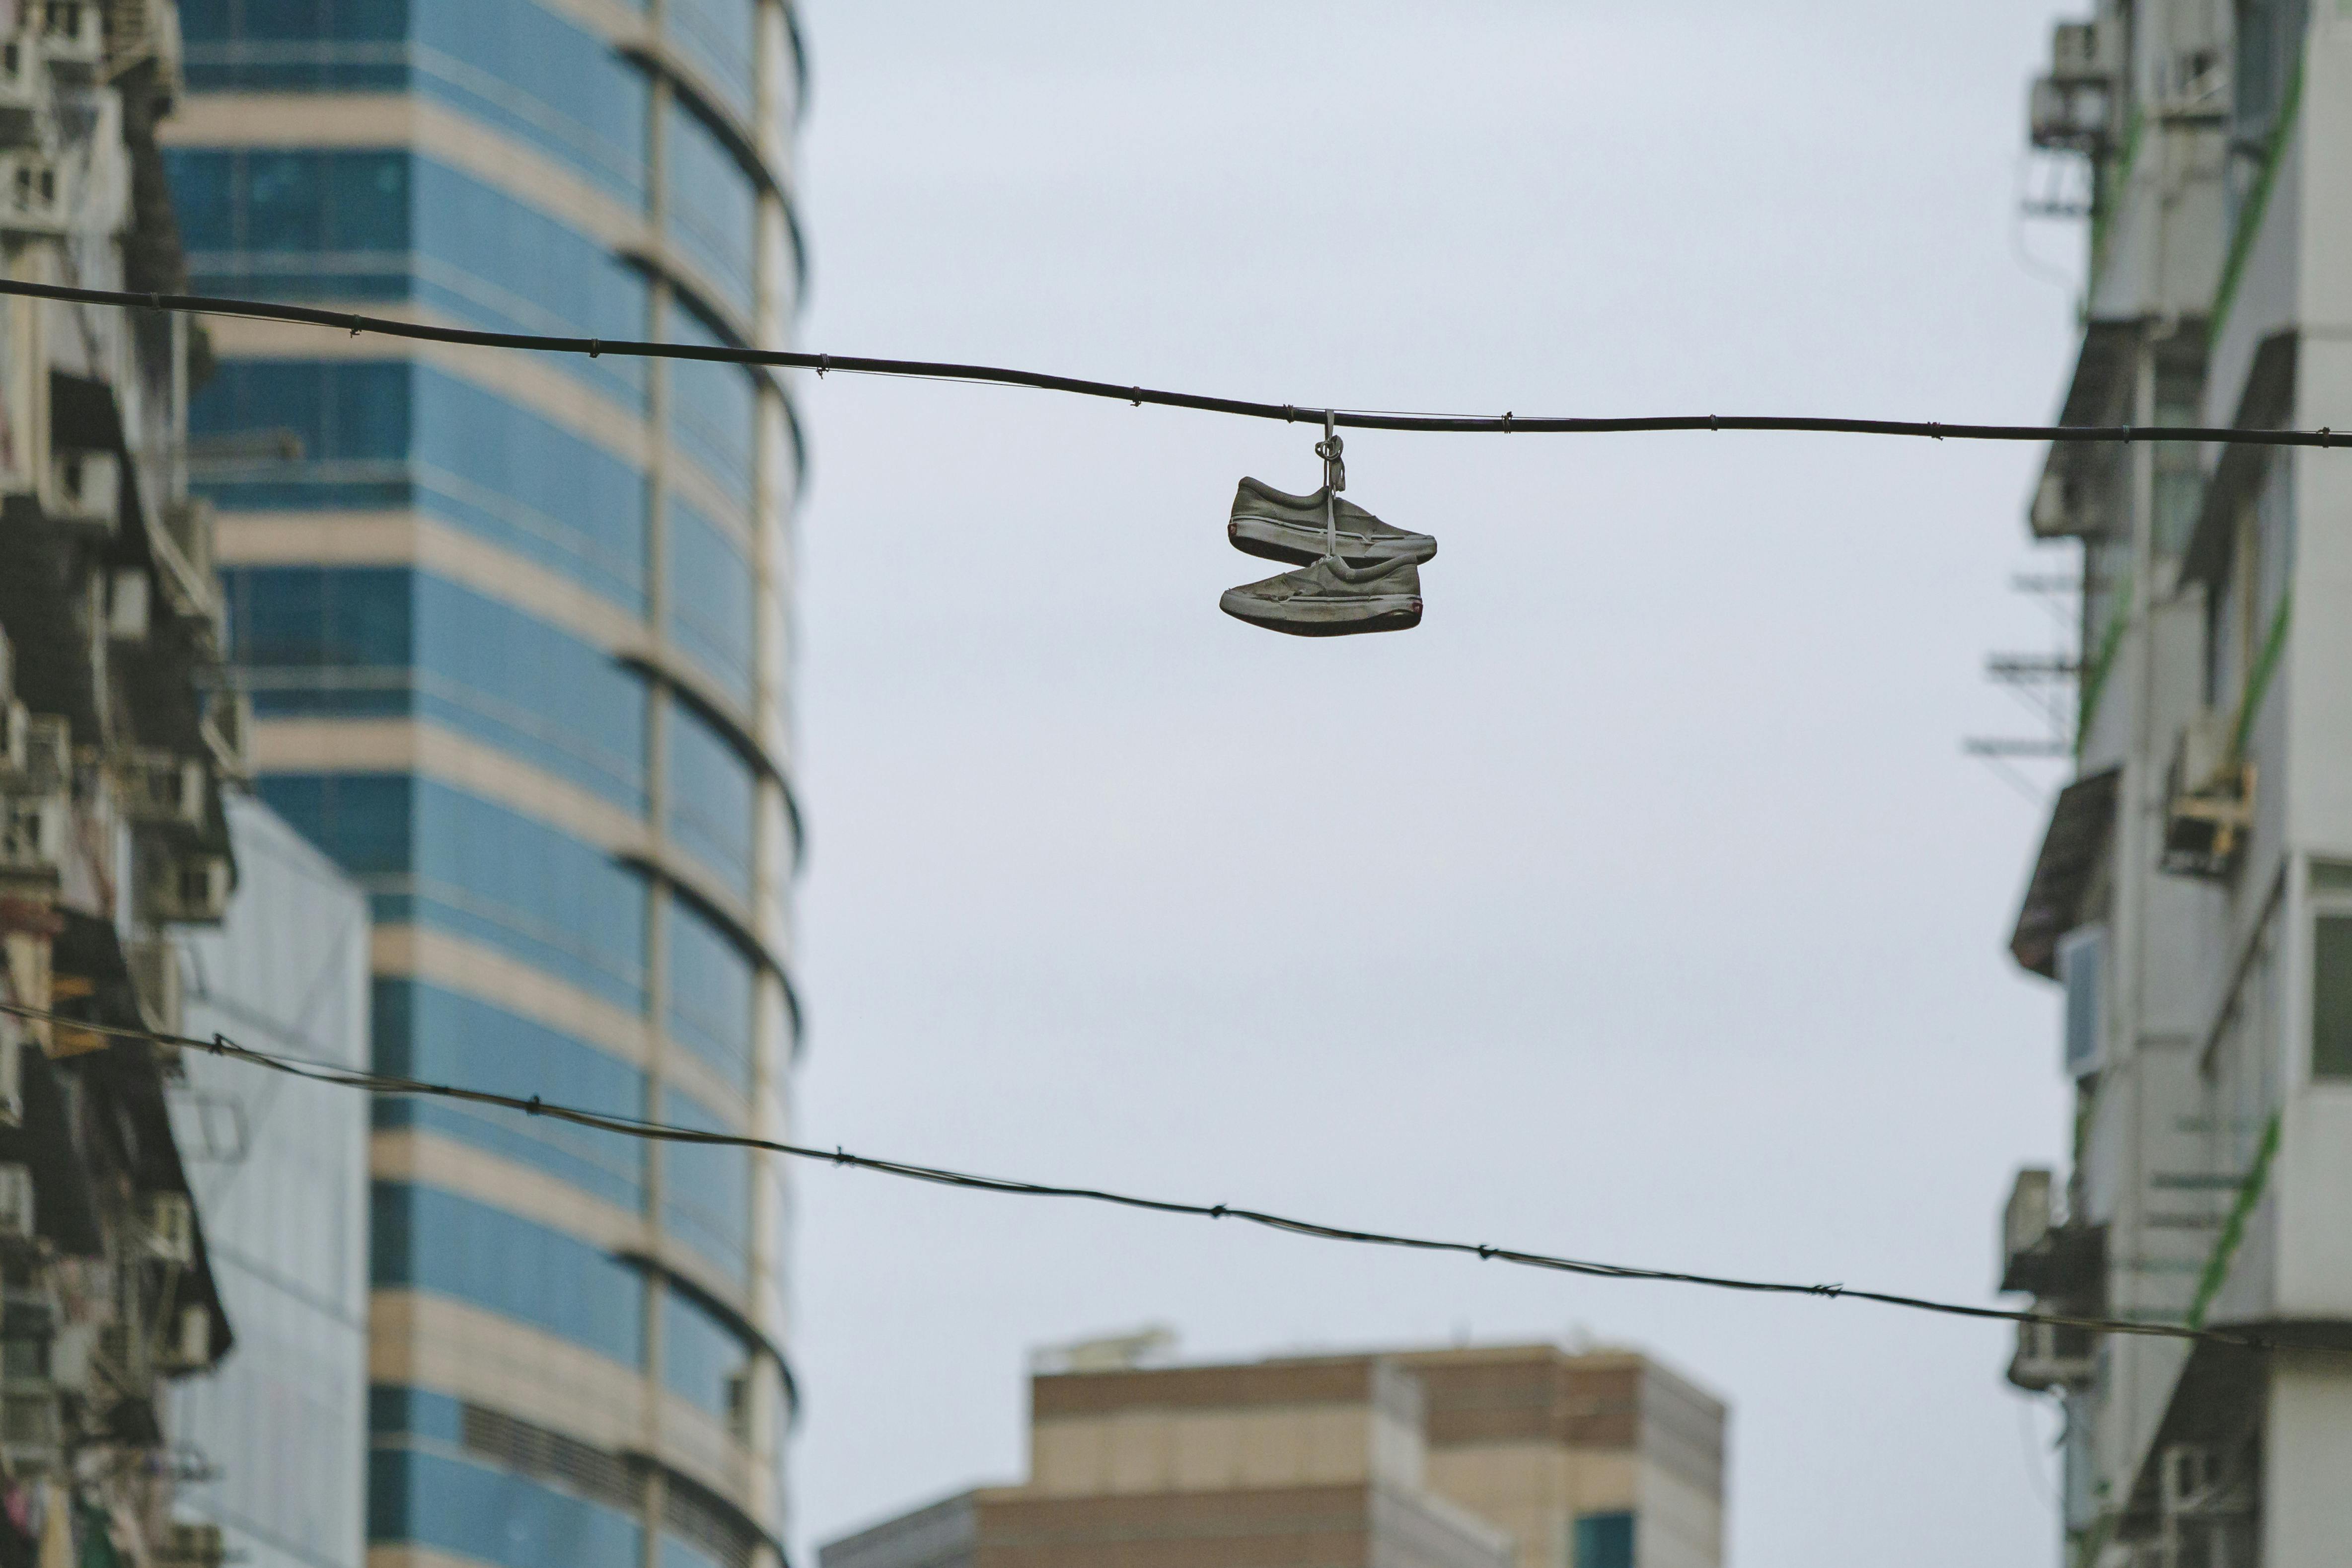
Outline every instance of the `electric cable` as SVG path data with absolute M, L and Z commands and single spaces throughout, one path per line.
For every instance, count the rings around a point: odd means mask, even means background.
M 527 1098 L 383 1074 L 247 1047 L 216 1033 L 208 1039 L 100 1024 L 0 1000 L 0 1012 L 111 1037 L 207 1052 L 317 1082 L 383 1095 L 431 1097 L 493 1106 L 648 1141 L 742 1148 L 927 1183 L 1005 1195 L 1076 1200 L 1170 1215 L 1234 1220 L 1318 1240 L 1460 1255 L 1591 1278 L 1682 1284 L 1745 1293 L 1860 1300 L 1921 1312 L 2109 1333 L 2207 1342 L 2255 1351 L 2335 1348 L 2286 1344 L 2273 1339 L 2199 1326 L 1990 1307 L 1830 1284 L 1759 1280 L 1585 1260 L 1488 1245 L 1362 1230 L 1228 1205 L 1155 1198 L 1096 1188 L 1034 1183 L 815 1147 L 595 1112 L 532 1096 Z
M 1293 423 L 1331 422 L 1339 427 L 1421 433 L 1608 434 L 1693 431 L 1793 432 L 1907 437 L 1939 440 L 2118 443 L 2165 441 L 2280 447 L 2352 447 L 2352 431 L 2179 426 L 1991 425 L 1834 417 L 1712 415 L 1620 417 L 1482 416 L 1337 409 L 1307 405 L 1276 404 L 1148 388 L 1003 367 L 779 350 L 489 331 L 415 322 L 316 307 L 225 297 L 100 289 L 0 279 L 0 294 L 129 309 L 297 322 L 413 340 L 528 352 L 711 362 L 759 367 L 927 379 L 1022 387 L 1125 402 Z

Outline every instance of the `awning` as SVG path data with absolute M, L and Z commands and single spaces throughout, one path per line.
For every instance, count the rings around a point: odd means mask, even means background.
M 2223 580 L 2230 570 L 2233 526 L 2240 509 L 2262 483 L 2276 448 L 2248 445 L 2227 446 L 2207 487 L 2200 517 L 2185 552 L 2179 582 L 2214 584 Z M 2273 334 L 2259 345 L 2251 365 L 2232 426 L 2240 429 L 2281 428 L 2292 413 L 2295 387 L 2298 339 L 2293 330 Z
M 136 1191 L 182 1194 L 195 1203 L 168 1113 L 161 1059 L 147 1043 L 54 1024 L 52 1054 L 38 1060 L 29 1052 L 25 1060 L 54 1076 L 78 1076 L 88 1112 L 67 1152 L 73 1171 L 61 1173 L 60 1191 L 71 1192 L 71 1176 L 87 1182 L 93 1168 L 125 1177 Z M 52 954 L 57 976 L 84 982 L 79 995 L 60 997 L 58 1012 L 92 1023 L 135 1030 L 146 1026 L 115 926 L 98 917 L 63 909 Z M 171 1309 L 200 1303 L 210 1316 L 210 1359 L 218 1361 L 235 1341 L 212 1269 L 200 1208 L 193 1216 L 193 1264 L 179 1275 Z M 61 1131 L 71 1128 L 60 1092 L 56 1123 Z M 36 1170 L 37 1194 L 47 1196 Z
M 2115 816 L 2120 768 L 2111 768 L 2075 781 L 2060 793 L 2034 868 L 2011 942 L 2011 955 L 2026 970 L 2054 979 L 2057 941 L 2077 923 L 2080 905 L 2106 845 Z
M 2106 515 L 2094 504 L 2102 489 L 2096 482 L 2098 466 L 2115 463 L 2119 448 L 2102 443 L 2053 442 L 2028 514 L 2029 526 L 2038 539 L 2095 535 L 2105 531 Z M 2127 424 L 2125 414 L 2140 330 L 2137 321 L 2094 321 L 2087 324 L 2075 371 L 2057 422 L 2063 426 Z

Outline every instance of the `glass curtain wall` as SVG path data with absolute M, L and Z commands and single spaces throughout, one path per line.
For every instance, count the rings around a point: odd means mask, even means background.
M 788 911 L 799 825 L 789 776 L 789 515 L 802 468 L 797 431 L 781 383 L 731 366 L 503 354 L 224 320 L 210 324 L 215 367 L 192 404 L 192 482 L 216 505 L 235 664 L 254 701 L 260 795 L 363 889 L 370 905 L 373 1049 L 380 1069 L 720 1130 L 783 1135 L 797 1032 Z M 168 162 L 194 287 L 489 329 L 710 344 L 785 342 L 803 280 L 789 174 L 803 70 L 788 0 L 183 0 L 189 89 Z M 367 1541 L 504 1564 L 614 1568 L 772 1563 L 785 1526 L 780 1458 L 793 1405 L 784 1316 L 785 1182 L 774 1161 L 737 1150 L 657 1147 L 470 1105 L 378 1103 L 371 1153 Z

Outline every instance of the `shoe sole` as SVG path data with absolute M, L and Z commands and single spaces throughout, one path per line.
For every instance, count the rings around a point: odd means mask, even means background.
M 1261 628 L 1294 636 L 1318 637 L 1410 630 L 1421 624 L 1423 603 L 1420 595 L 1382 595 L 1339 604 L 1324 603 L 1301 615 L 1284 606 L 1273 606 L 1230 591 L 1221 597 L 1220 608 L 1231 616 Z
M 1311 564 L 1323 556 L 1326 533 L 1319 521 L 1312 524 L 1253 515 L 1234 516 L 1229 522 L 1229 538 L 1236 549 L 1253 556 L 1294 564 Z M 1423 536 L 1416 540 L 1369 541 L 1341 533 L 1339 558 L 1350 566 L 1360 567 L 1403 560 L 1423 564 L 1436 554 L 1436 541 Z

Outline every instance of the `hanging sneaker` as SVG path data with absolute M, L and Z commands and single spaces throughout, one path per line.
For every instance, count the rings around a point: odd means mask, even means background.
M 1229 522 L 1229 538 L 1239 551 L 1267 559 L 1308 565 L 1325 557 L 1327 547 L 1325 508 L 1328 489 L 1303 497 L 1284 493 L 1252 478 L 1243 478 L 1238 487 Z M 1352 567 L 1398 561 L 1424 563 L 1436 554 L 1437 543 L 1431 536 L 1394 528 L 1343 498 L 1338 501 L 1336 522 L 1338 556 Z
M 1358 569 L 1334 557 L 1326 557 L 1305 568 L 1225 591 L 1220 605 L 1226 614 L 1265 629 L 1303 637 L 1330 637 L 1410 629 L 1420 623 L 1423 610 L 1416 565 L 1407 559 Z

